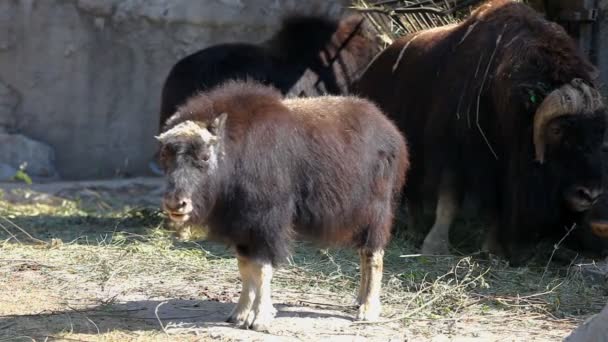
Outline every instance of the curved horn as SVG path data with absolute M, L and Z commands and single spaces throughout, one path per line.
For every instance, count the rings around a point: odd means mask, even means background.
M 543 164 L 544 160 L 545 144 L 544 128 L 548 122 L 558 117 L 566 115 L 586 114 L 590 114 L 604 107 L 601 95 L 597 90 L 584 83 L 582 79 L 576 78 L 569 83 L 549 93 L 539 106 L 534 116 L 533 131 L 533 141 L 535 149 L 536 160 Z

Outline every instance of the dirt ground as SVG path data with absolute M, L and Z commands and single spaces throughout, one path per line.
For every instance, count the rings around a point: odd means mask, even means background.
M 161 179 L 149 178 L 112 181 L 57 183 L 28 186 L 21 184 L 1 184 L 0 211 L 0 341 L 414 341 L 556 341 L 562 339 L 583 320 L 602 309 L 608 300 L 608 291 L 604 282 L 585 276 L 580 267 L 603 267 L 588 261 L 577 260 L 569 264 L 551 263 L 548 267 L 545 260 L 519 268 L 509 267 L 504 261 L 479 254 L 465 256 L 432 258 L 415 255 L 416 250 L 399 232 L 386 252 L 383 300 L 383 320 L 372 324 L 354 321 L 354 302 L 358 279 L 357 256 L 350 250 L 321 250 L 305 243 L 295 243 L 293 256 L 275 275 L 273 282 L 273 300 L 279 312 L 268 334 L 238 329 L 224 322 L 239 296 L 240 282 L 235 261 L 229 249 L 211 242 L 179 240 L 163 226 L 163 215 L 158 210 L 162 188 Z

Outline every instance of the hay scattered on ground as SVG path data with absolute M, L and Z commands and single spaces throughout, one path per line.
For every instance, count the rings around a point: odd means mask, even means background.
M 225 340 L 262 339 L 266 335 L 234 329 L 221 322 L 238 297 L 240 289 L 236 264 L 231 252 L 221 245 L 206 242 L 180 241 L 164 228 L 162 214 L 153 207 L 132 207 L 92 210 L 91 203 L 74 198 L 65 198 L 58 202 L 22 204 L 0 201 L 0 217 L 6 230 L 0 230 L 0 326 L 6 337 L 28 336 L 39 339 L 50 337 L 65 339 L 114 341 L 163 338 L 167 334 L 176 339 L 187 340 L 220 338 Z M 383 298 L 383 320 L 372 324 L 351 321 L 357 309 L 353 306 L 359 279 L 357 254 L 349 250 L 320 250 L 306 243 L 298 243 L 288 263 L 276 273 L 273 283 L 275 301 L 281 313 L 271 333 L 287 338 L 312 339 L 353 336 L 381 339 L 405 336 L 414 340 L 440 336 L 469 337 L 554 340 L 562 338 L 583 319 L 599 311 L 608 299 L 605 288 L 591 282 L 576 269 L 555 265 L 546 266 L 546 259 L 517 269 L 510 267 L 502 260 L 480 255 L 457 257 L 427 257 L 415 255 L 416 250 L 406 238 L 398 233 L 386 252 Z M 97 199 L 113 203 L 111 197 Z

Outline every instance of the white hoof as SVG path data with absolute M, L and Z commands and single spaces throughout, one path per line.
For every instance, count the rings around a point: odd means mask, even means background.
M 424 242 L 421 251 L 422 254 L 429 255 L 450 255 L 448 244 L 446 241 L 438 241 L 431 239 L 426 238 Z
M 379 319 L 381 311 L 381 307 L 380 303 L 367 303 L 360 305 L 358 313 L 356 319 L 362 321 L 375 321 Z

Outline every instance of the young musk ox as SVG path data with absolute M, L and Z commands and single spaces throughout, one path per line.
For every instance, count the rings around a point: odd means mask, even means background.
M 358 301 L 360 305 L 358 318 L 364 320 L 376 319 L 380 311 L 379 297 L 383 263 L 383 249 L 388 242 L 392 223 L 395 197 L 400 194 L 408 166 L 408 156 L 404 138 L 392 123 L 370 102 L 358 98 L 329 96 L 312 98 L 282 99 L 280 93 L 272 88 L 251 82 L 230 82 L 222 86 L 192 98 L 168 120 L 167 129 L 157 138 L 162 143 L 160 160 L 167 176 L 167 187 L 163 202 L 164 209 L 173 221 L 207 225 L 209 238 L 221 241 L 235 247 L 243 288 L 239 301 L 228 320 L 242 327 L 265 331 L 275 314 L 270 297 L 270 284 L 273 268 L 287 257 L 289 243 L 295 235 L 327 245 L 349 245 L 359 249 L 362 273 Z
M 559 25 L 547 21 L 525 5 L 506 0 L 495 0 L 483 4 L 462 23 L 424 31 L 401 38 L 380 54 L 361 77 L 356 93 L 373 100 L 397 123 L 407 136 L 410 148 L 412 168 L 405 191 L 413 226 L 420 225 L 424 198 L 428 195 L 431 203 L 436 203 L 435 222 L 423 243 L 422 253 L 448 254 L 449 229 L 459 209 L 464 192 L 478 198 L 484 212 L 492 218 L 494 224 L 485 246 L 495 253 L 504 253 L 514 264 L 526 260 L 532 250 L 531 245 L 543 237 L 560 237 L 591 208 L 602 193 L 601 159 L 600 154 L 605 125 L 605 108 L 592 76 L 596 70 L 578 51 L 573 41 Z
M 174 65 L 165 81 L 162 92 L 159 131 L 167 119 L 190 97 L 199 92 L 210 89 L 229 80 L 250 79 L 275 87 L 284 94 L 312 96 L 326 94 L 346 94 L 350 89 L 351 84 L 379 51 L 378 45 L 363 17 L 358 15 L 348 16 L 340 20 L 336 20 L 321 16 L 294 15 L 285 18 L 279 31 L 268 40 L 260 44 L 240 43 L 231 43 L 212 46 L 185 57 Z

